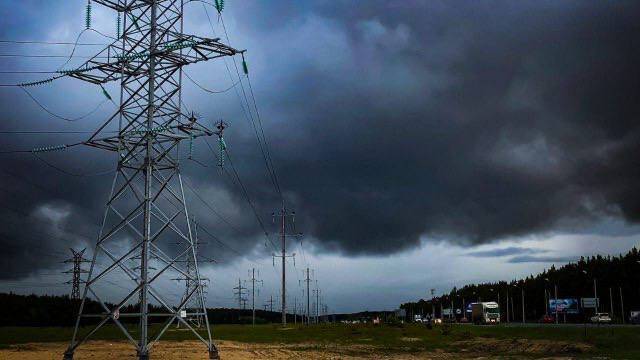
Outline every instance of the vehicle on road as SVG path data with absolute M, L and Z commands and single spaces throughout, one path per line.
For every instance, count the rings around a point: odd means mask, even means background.
M 495 302 L 481 302 L 472 304 L 472 319 L 473 323 L 477 325 L 484 324 L 496 324 L 500 323 L 500 312 L 499 305 Z
M 541 322 L 547 324 L 551 323 L 555 323 L 555 317 L 552 315 L 544 315 L 542 319 L 541 318 Z
M 629 320 L 630 324 L 639 325 L 640 325 L 640 311 L 631 311 L 631 314 Z
M 591 322 L 596 323 L 611 323 L 612 320 L 608 313 L 596 313 L 595 315 L 590 318 Z

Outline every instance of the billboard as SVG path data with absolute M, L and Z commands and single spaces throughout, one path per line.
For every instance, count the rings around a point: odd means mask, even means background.
M 599 299 L 597 298 L 582 298 L 582 307 L 585 308 L 597 308 L 599 303 Z
M 579 304 L 578 299 L 574 298 L 567 298 L 565 299 L 549 299 L 549 310 L 552 314 L 556 312 L 560 314 L 575 314 L 579 313 L 579 309 L 578 304 Z

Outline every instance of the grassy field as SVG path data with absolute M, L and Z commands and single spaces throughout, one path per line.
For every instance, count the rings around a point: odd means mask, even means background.
M 220 325 L 213 328 L 215 340 L 226 340 L 245 343 L 282 344 L 296 344 L 316 349 L 320 346 L 336 346 L 347 347 L 355 345 L 374 347 L 382 353 L 416 353 L 428 351 L 442 351 L 450 353 L 467 352 L 498 356 L 502 355 L 545 356 L 572 356 L 582 358 L 601 356 L 624 359 L 640 359 L 640 327 L 610 327 L 588 328 L 586 337 L 583 327 L 563 326 L 558 327 L 550 326 L 523 327 L 456 325 L 447 328 L 437 327 L 431 330 L 419 325 L 406 325 L 390 326 L 328 324 L 308 327 L 292 326 L 285 329 L 275 325 Z M 71 328 L 50 328 L 0 327 L 0 346 L 7 347 L 13 344 L 48 342 L 64 342 L 69 340 L 72 332 Z M 124 338 L 115 326 L 107 326 L 92 337 L 92 339 L 109 340 L 120 340 Z M 194 339 L 193 335 L 183 329 L 170 328 L 163 339 L 177 341 Z

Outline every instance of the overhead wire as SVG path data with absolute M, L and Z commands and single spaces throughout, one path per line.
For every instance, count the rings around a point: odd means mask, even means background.
M 110 45 L 105 43 L 77 43 L 71 42 L 49 41 L 45 41 L 23 40 L 17 40 L 1 39 L 0 44 L 6 43 L 13 44 L 28 44 L 51 45 L 65 45 L 88 46 L 105 46 Z
M 260 137 L 250 106 L 241 78 L 235 59 L 232 57 L 233 62 L 235 66 L 237 76 L 244 98 L 244 100 L 247 105 L 247 109 L 245 109 L 243 101 L 236 87 L 234 90 L 240 102 L 244 117 L 251 125 L 254 131 L 259 148 L 265 162 L 268 177 L 274 186 L 274 188 L 282 200 L 282 195 L 277 181 L 276 181 L 265 150 L 263 142 Z M 215 37 L 215 29 L 204 2 L 202 5 L 212 31 Z M 235 82 L 228 65 L 225 58 L 223 59 L 226 69 L 231 80 Z M 227 36 L 228 45 L 231 46 L 229 42 L 228 33 Z
M 270 153 L 268 140 L 265 135 L 264 129 L 260 115 L 258 109 L 250 79 L 248 72 L 246 76 L 254 106 L 258 123 L 261 133 L 265 148 L 266 156 L 268 162 L 267 166 L 269 167 L 273 177 L 274 184 L 278 193 L 280 196 L 283 203 L 284 201 L 279 183 L 271 155 Z M 231 46 L 231 44 L 223 17 L 220 15 L 220 19 L 225 35 L 228 45 Z M 232 60 L 239 79 L 240 77 L 240 72 L 237 63 L 232 56 Z M 245 94 L 244 86 L 241 86 L 244 95 L 247 102 L 247 106 L 250 106 Z
M 214 94 L 218 94 L 227 92 L 239 84 L 240 81 L 238 81 L 233 84 L 227 88 L 223 90 L 213 90 L 206 88 L 194 80 L 187 72 L 183 70 L 183 74 L 195 85 L 202 90 L 208 93 Z
M 57 114 L 51 111 L 45 106 L 23 86 L 19 87 L 43 110 L 50 115 L 56 118 L 69 122 L 75 122 L 86 118 L 90 116 L 99 110 L 102 105 L 109 100 L 107 99 L 102 100 L 96 107 L 87 113 L 80 116 L 74 118 L 70 118 L 63 116 Z

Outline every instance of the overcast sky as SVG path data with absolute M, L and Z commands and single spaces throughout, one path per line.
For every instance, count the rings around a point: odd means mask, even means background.
M 297 263 L 289 262 L 290 302 L 303 296 L 297 283 L 307 265 L 313 269 L 325 300 L 333 312 L 396 308 L 401 302 L 425 297 L 428 287 L 444 292 L 469 282 L 513 279 L 587 255 L 625 252 L 639 242 L 640 126 L 640 26 L 636 17 L 640 9 L 637 1 L 386 1 L 228 1 L 223 16 L 232 46 L 246 50 L 252 84 L 281 187 L 304 236 L 302 242 L 289 241 Z M 75 148 L 62 152 L 42 155 L 44 162 L 29 154 L 0 154 L 0 211 L 4 224 L 0 232 L 0 291 L 66 293 L 69 289 L 60 273 L 69 247 L 91 249 L 108 192 L 116 157 L 91 148 Z M 216 170 L 215 159 L 204 142 L 197 141 L 194 150 L 197 161 L 183 164 L 186 181 L 232 225 L 225 223 L 189 192 L 190 210 L 200 222 L 242 256 L 210 239 L 202 251 L 220 263 L 204 265 L 204 273 L 211 279 L 208 306 L 233 306 L 232 287 L 255 266 L 265 281 L 259 301 L 278 293 L 279 268 L 273 266 L 270 248 L 242 191 Z M 52 117 L 17 87 L 0 87 L 0 131 L 39 130 L 68 132 L 93 130 L 116 110 L 97 87 L 68 78 L 28 90 L 49 111 L 71 118 L 99 109 L 74 123 Z M 270 214 L 279 206 L 252 129 L 244 115 L 236 88 L 221 94 L 208 94 L 187 80 L 182 93 L 186 105 L 208 121 L 223 119 L 231 125 L 224 136 L 238 171 L 268 231 L 276 233 Z M 33 40 L 73 42 L 84 28 L 84 0 L 47 2 L 27 0 L 0 2 L 0 40 Z M 13 74 L 6 71 L 54 71 L 64 66 L 65 58 L 14 57 L 5 55 L 70 55 L 71 46 L 0 43 L 0 84 L 42 79 L 48 74 Z M 185 32 L 210 37 L 225 37 L 213 7 L 193 1 L 185 6 Z M 0 151 L 77 142 L 87 137 L 81 133 L 34 135 L 2 134 Z M 233 84 L 222 60 L 191 66 L 185 71 L 209 90 L 224 90 Z M 115 14 L 94 3 L 93 27 L 106 35 L 115 36 Z M 77 65 L 102 46 L 80 46 L 66 68 Z M 80 37 L 82 43 L 106 43 L 110 40 L 89 30 Z M 118 90 L 112 83 L 106 89 L 116 97 Z

